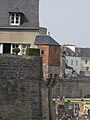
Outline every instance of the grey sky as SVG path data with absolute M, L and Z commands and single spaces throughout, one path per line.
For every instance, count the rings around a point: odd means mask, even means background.
M 47 27 L 49 32 L 51 32 L 51 36 L 58 42 L 62 45 L 63 44 L 73 44 L 79 47 L 90 47 L 90 0 L 40 0 L 40 26 L 42 26 Z

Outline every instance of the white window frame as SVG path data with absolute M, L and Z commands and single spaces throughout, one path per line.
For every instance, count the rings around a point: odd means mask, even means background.
M 26 52 L 26 49 L 29 48 L 30 48 L 31 44 L 22 44 L 22 54 L 23 56 Z
M 11 45 L 11 54 L 14 54 L 14 52 L 12 52 L 13 49 L 15 48 L 19 48 L 21 46 L 18 44 L 13 44 Z M 19 54 L 20 54 L 20 53 L 19 52 Z
M 11 13 L 10 16 L 10 25 L 20 25 L 20 23 L 21 17 L 19 13 Z

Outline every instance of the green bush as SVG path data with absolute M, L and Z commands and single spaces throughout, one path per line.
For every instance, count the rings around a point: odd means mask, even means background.
M 70 100 L 67 100 L 67 102 L 70 102 Z
M 20 49 L 18 48 L 13 48 L 12 51 L 13 53 L 18 54 L 20 51 Z
M 40 49 L 34 48 L 27 48 L 26 51 L 26 55 L 35 56 L 40 56 Z

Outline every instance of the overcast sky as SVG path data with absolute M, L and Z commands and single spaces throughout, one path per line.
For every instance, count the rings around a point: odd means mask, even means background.
M 48 27 L 47 28 L 49 32 L 50 32 L 52 37 L 58 42 L 62 45 L 65 44 L 73 44 L 77 46 L 78 47 L 90 47 L 90 0 L 40 0 L 40 26 Z

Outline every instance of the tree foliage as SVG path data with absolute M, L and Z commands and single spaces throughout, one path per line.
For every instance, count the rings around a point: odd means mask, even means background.
M 26 51 L 26 55 L 35 56 L 40 56 L 40 49 L 34 48 L 27 48 Z

